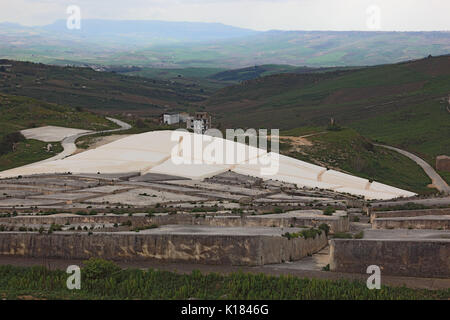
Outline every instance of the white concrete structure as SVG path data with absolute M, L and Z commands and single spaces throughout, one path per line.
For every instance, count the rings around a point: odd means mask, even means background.
M 58 142 L 63 140 L 67 137 L 89 132 L 93 132 L 89 130 L 76 129 L 63 127 L 53 126 L 45 126 L 42 127 L 27 129 L 21 131 L 22 135 L 29 139 L 34 139 L 46 142 Z
M 264 150 L 220 138 L 214 138 L 209 136 L 177 131 L 155 131 L 127 137 L 92 150 L 77 154 L 61 160 L 35 164 L 0 172 L 0 178 L 49 173 L 115 173 L 138 172 L 142 174 L 151 173 L 159 173 L 200 180 L 230 170 L 238 173 L 262 178 L 266 180 L 272 179 L 295 184 L 300 187 L 327 189 L 339 192 L 362 196 L 368 199 L 391 199 L 399 197 L 411 197 L 414 193 L 349 175 L 278 154 L 268 153 Z M 194 142 L 190 146 L 187 142 Z
M 178 114 L 164 114 L 163 117 L 163 123 L 166 124 L 170 125 L 179 123 L 180 121 L 180 115 Z

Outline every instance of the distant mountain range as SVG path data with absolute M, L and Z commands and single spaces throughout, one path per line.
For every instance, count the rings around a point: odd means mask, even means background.
M 26 27 L 11 23 L 0 23 L 0 58 L 17 59 L 55 64 L 71 64 L 134 65 L 146 67 L 204 67 L 229 69 L 268 64 L 279 64 L 314 67 L 356 66 L 384 64 L 420 58 L 430 55 L 442 55 L 450 52 L 450 32 L 379 32 L 289 31 L 273 31 L 261 32 L 214 23 L 147 21 L 82 20 L 80 30 L 68 30 L 64 19 L 52 24 L 40 27 Z
M 42 30 L 57 34 L 73 34 L 81 37 L 87 40 L 95 41 L 101 39 L 113 43 L 130 43 L 144 45 L 175 43 L 186 42 L 194 42 L 227 39 L 249 36 L 257 34 L 257 31 L 230 26 L 218 23 L 175 22 L 158 21 L 100 20 L 95 19 L 91 20 L 82 20 L 81 29 L 77 29 L 71 30 L 67 28 L 65 20 L 59 20 L 52 24 L 42 27 Z

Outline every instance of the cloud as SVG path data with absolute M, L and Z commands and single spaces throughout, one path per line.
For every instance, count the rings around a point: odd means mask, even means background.
M 126 0 L 13 0 L 0 0 L 1 7 L 0 16 L 0 21 L 18 22 L 27 25 L 46 24 L 58 19 L 67 18 L 66 9 L 68 5 L 79 5 L 82 11 L 82 18 L 125 19 L 137 20 L 152 19 L 174 21 L 188 21 L 217 22 L 260 30 L 276 29 L 293 30 L 367 30 L 367 22 L 368 16 L 366 9 L 373 4 L 380 8 L 381 26 L 382 30 L 450 30 L 450 20 L 447 15 L 450 10 L 450 1 L 434 0 Z

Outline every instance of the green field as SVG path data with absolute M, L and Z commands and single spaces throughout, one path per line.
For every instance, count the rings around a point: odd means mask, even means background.
M 439 299 L 446 300 L 450 298 L 450 290 L 433 291 L 421 289 L 410 289 L 403 287 L 390 287 L 384 286 L 379 290 L 368 290 L 365 283 L 356 281 L 338 280 L 334 281 L 326 280 L 299 278 L 292 276 L 269 276 L 262 274 L 233 273 L 228 275 L 213 274 L 205 274 L 195 271 L 190 274 L 179 274 L 165 271 L 132 269 L 122 269 L 109 262 L 92 259 L 86 263 L 82 271 L 81 290 L 68 290 L 65 283 L 69 275 L 63 271 L 55 270 L 51 271 L 43 267 L 24 267 L 0 266 L 0 296 L 4 299 L 20 299 L 26 296 L 38 299 L 159 299 L 208 299 L 212 300 L 221 299 L 231 300 L 238 299 L 273 300 L 317 300 L 329 299 L 356 300 Z

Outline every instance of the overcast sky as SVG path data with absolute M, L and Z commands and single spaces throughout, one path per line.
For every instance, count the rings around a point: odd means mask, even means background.
M 406 31 L 450 30 L 450 0 L 0 0 L 0 22 L 15 22 L 27 25 L 41 25 L 50 23 L 57 19 L 67 19 L 66 9 L 70 5 L 79 5 L 83 18 L 183 21 L 210 22 L 218 22 L 230 25 L 260 30 L 278 29 L 283 30 L 368 30 L 372 29 Z

